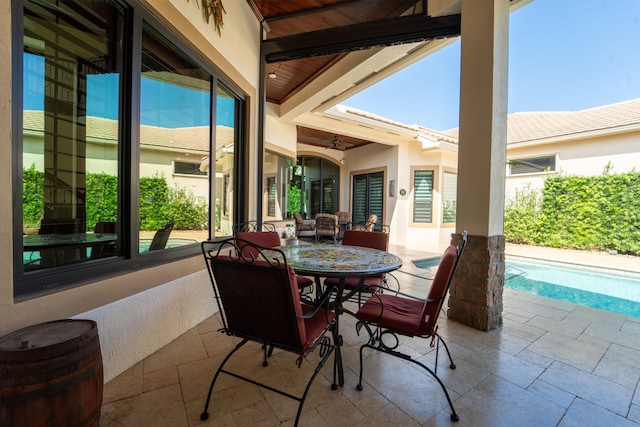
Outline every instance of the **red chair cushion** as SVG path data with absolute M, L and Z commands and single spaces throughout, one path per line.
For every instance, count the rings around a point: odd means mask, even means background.
M 297 285 L 299 289 L 302 289 L 306 287 L 313 286 L 314 282 L 313 280 L 307 277 L 297 275 L 296 277 Z
M 426 331 L 432 329 L 435 324 L 446 295 L 450 281 L 454 271 L 458 255 L 456 246 L 450 245 L 445 251 L 441 259 L 427 297 L 428 303 L 424 305 L 423 311 L 421 317 L 423 324 L 421 328 Z
M 257 245 L 270 248 L 276 247 L 281 245 L 279 234 L 275 231 L 264 231 L 260 232 L 236 232 L 236 238 L 248 241 Z M 313 280 L 303 276 L 297 276 L 296 281 L 299 289 L 311 286 L 314 284 Z M 241 240 L 237 242 L 238 246 L 242 251 L 245 256 L 249 256 L 251 254 L 255 256 L 256 254 L 255 248 L 246 245 Z
M 355 315 L 358 320 L 377 324 L 381 327 L 416 336 L 435 335 L 434 327 L 447 292 L 449 283 L 453 274 L 458 254 L 455 246 L 451 245 L 445 251 L 437 270 L 426 301 L 417 300 L 389 294 L 378 294 L 368 299 Z
M 335 317 L 335 312 L 323 309 L 319 309 L 317 313 L 312 317 L 303 319 L 307 338 L 300 353 L 298 366 L 299 366 L 306 353 L 312 348 L 317 338 L 321 336 L 329 323 L 334 321 Z M 308 313 L 312 310 L 313 306 L 306 304 L 302 304 L 302 309 L 304 314 Z
M 386 251 L 388 250 L 389 235 L 382 232 L 370 232 L 355 230 L 345 230 L 343 237 L 342 244 L 347 245 L 365 247 Z
M 247 247 L 245 243 L 240 241 L 245 240 L 262 247 L 272 248 L 281 245 L 279 234 L 274 231 L 272 232 L 236 232 L 236 239 L 242 239 L 237 242 L 238 247 L 243 250 L 244 255 L 246 256 L 250 253 L 255 253 L 255 249 L 251 247 Z
M 422 301 L 405 298 L 389 294 L 377 294 L 366 301 L 356 314 L 356 318 L 361 321 L 375 323 L 384 328 L 391 329 L 411 335 L 422 336 L 426 331 L 421 330 L 421 316 L 425 303 Z

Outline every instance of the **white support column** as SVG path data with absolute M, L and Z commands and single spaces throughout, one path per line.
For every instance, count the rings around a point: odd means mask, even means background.
M 504 240 L 503 231 L 507 116 L 509 0 L 462 0 L 461 49 L 460 130 L 459 137 L 457 203 L 457 231 L 469 231 L 469 243 L 461 266 L 462 270 L 452 288 L 449 306 L 450 317 L 476 328 L 486 330 L 493 329 L 501 324 L 504 259 Z
M 506 149 L 508 70 L 508 34 L 509 0 L 462 0 L 460 109 L 457 214 L 458 229 L 466 228 L 470 234 L 489 236 L 503 233 L 503 219 Z

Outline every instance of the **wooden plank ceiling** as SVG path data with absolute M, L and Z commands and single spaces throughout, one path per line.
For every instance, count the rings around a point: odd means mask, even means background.
M 367 48 L 376 45 L 409 42 L 408 38 L 401 41 L 396 35 L 384 33 L 384 23 L 399 17 L 422 17 L 421 26 L 430 19 L 422 14 L 426 7 L 426 0 L 297 0 L 293 1 L 271 0 L 247 0 L 264 29 L 263 47 L 267 44 L 275 56 L 267 57 L 265 74 L 275 78 L 266 78 L 266 101 L 280 105 L 302 89 L 350 51 Z M 343 150 L 363 145 L 371 142 L 298 126 L 298 142 Z M 454 35 L 459 29 L 459 15 L 453 24 L 436 22 L 433 37 Z M 358 34 L 377 35 L 381 37 L 374 41 L 345 42 L 349 37 L 356 38 Z M 319 44 L 324 44 L 325 39 L 327 47 L 333 45 L 333 49 L 320 48 Z M 290 52 L 278 56 L 279 51 L 284 51 L 293 47 Z M 391 33 L 402 33 L 397 29 L 390 29 Z

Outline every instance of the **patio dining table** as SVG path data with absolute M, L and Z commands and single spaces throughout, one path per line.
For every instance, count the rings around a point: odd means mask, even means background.
M 93 251 L 98 248 L 108 245 L 114 245 L 118 238 L 118 234 L 108 233 L 71 233 L 69 234 L 53 234 L 23 235 L 23 253 L 34 253 L 39 252 L 42 259 L 32 260 L 25 260 L 25 265 L 37 265 L 38 262 L 45 261 L 50 264 L 47 266 L 60 265 L 71 262 L 75 262 L 93 257 Z M 64 259 L 73 253 L 73 259 Z M 91 248 L 91 253 L 86 251 Z
M 106 243 L 115 242 L 117 239 L 117 234 L 105 233 L 73 233 L 71 234 L 55 234 L 33 235 L 23 235 L 23 243 L 24 251 L 37 251 L 45 249 L 50 249 L 77 246 L 84 248 L 89 248 Z
M 357 288 L 344 295 L 345 278 L 356 277 L 361 278 L 360 284 L 364 283 L 366 277 L 374 274 L 390 272 L 399 269 L 402 265 L 402 260 L 397 256 L 385 251 L 363 247 L 346 245 L 326 244 L 310 245 L 282 246 L 278 248 L 284 253 L 288 263 L 295 270 L 296 274 L 314 277 L 316 282 L 316 290 L 320 291 L 320 278 L 327 277 L 334 277 L 340 279 L 335 300 L 336 306 L 338 335 L 339 341 L 337 346 L 342 346 L 342 338 L 339 332 L 339 315 L 345 312 L 342 303 L 359 290 Z M 338 376 L 340 386 L 344 385 L 344 378 L 340 362 Z M 325 289 L 324 293 L 332 291 Z

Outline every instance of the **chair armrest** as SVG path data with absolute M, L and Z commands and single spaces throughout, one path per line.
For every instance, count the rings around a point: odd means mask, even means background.
M 314 317 L 317 312 L 318 312 L 320 308 L 326 308 L 330 306 L 330 298 L 333 293 L 336 294 L 333 300 L 337 300 L 338 289 L 334 286 L 323 293 L 323 295 L 312 304 L 312 310 L 306 314 L 299 316 L 295 317 L 302 318 L 310 318 Z
M 446 297 L 438 298 L 433 298 L 429 299 L 417 297 L 412 295 L 408 294 L 398 291 L 395 295 L 400 295 L 409 299 L 425 302 L 436 302 L 440 300 L 444 300 L 445 298 Z
M 395 294 L 396 295 L 402 296 L 407 298 L 410 299 L 423 302 L 431 302 L 436 300 L 429 300 L 425 298 L 421 298 L 416 296 L 405 293 L 398 290 Z
M 388 273 L 384 273 L 384 276 L 383 289 L 387 290 L 397 295 L 398 294 L 400 293 L 400 284 L 398 278 L 390 272 L 386 272 Z M 394 285 L 394 289 L 391 288 L 390 283 L 391 279 L 393 279 Z

